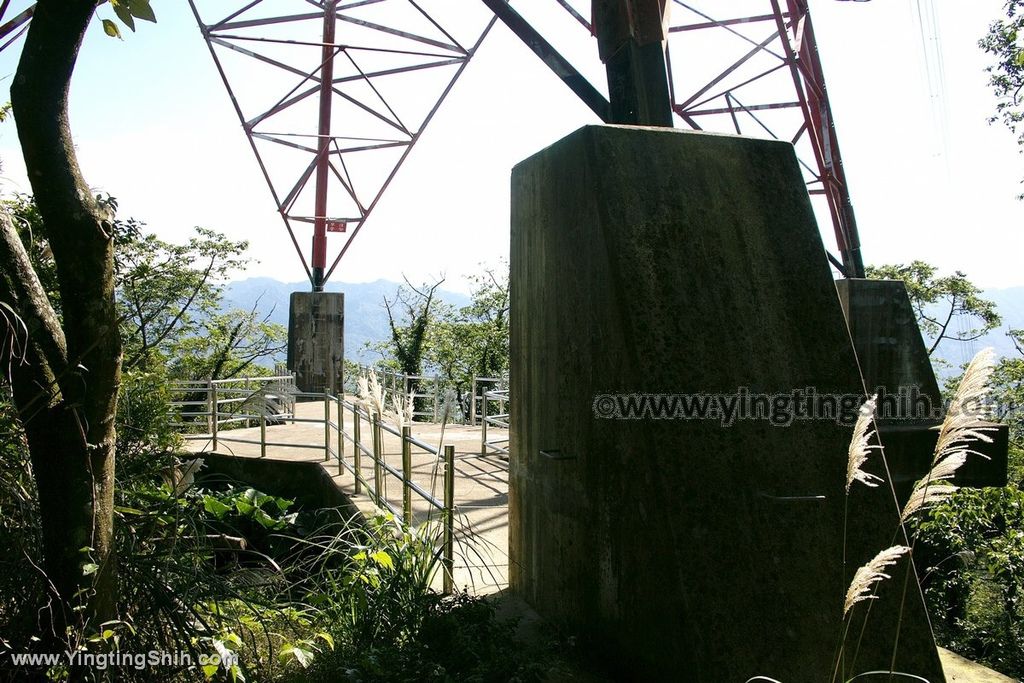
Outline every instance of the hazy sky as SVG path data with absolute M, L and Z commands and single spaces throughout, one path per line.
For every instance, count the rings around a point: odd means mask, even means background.
M 867 263 L 887 263 L 923 259 L 947 271 L 961 269 L 985 288 L 1024 285 L 1020 262 L 1024 205 L 1013 197 L 1023 190 L 1024 163 L 1008 130 L 985 122 L 995 106 L 983 72 L 987 57 L 975 46 L 989 22 L 1001 14 L 1002 0 L 976 0 L 954 3 L 941 0 L 879 0 L 863 3 L 812 0 L 811 5 Z M 96 23 L 81 54 L 72 92 L 72 124 L 83 170 L 90 185 L 120 198 L 122 215 L 140 218 L 167 240 L 184 239 L 193 225 L 203 225 L 252 242 L 251 255 L 257 260 L 246 273 L 297 281 L 305 278 L 185 1 L 152 0 L 160 23 L 142 25 L 122 42 L 105 37 Z M 462 276 L 508 255 L 509 171 L 515 163 L 596 118 L 499 23 L 485 43 L 339 267 L 334 280 L 421 279 L 444 272 L 452 289 L 464 289 Z M 599 83 L 600 68 L 591 40 L 570 22 L 541 27 Z M 6 191 L 28 191 L 13 124 L 0 125 L 0 154 Z M 0 53 L 0 75 L 6 88 L 15 67 L 16 48 Z M 917 12 L 936 17 L 937 33 L 919 30 Z M 555 0 L 520 0 L 515 6 L 532 10 Z M 461 0 L 467 12 L 481 10 L 479 0 Z M 205 0 L 206 5 L 236 6 L 241 3 Z M 832 247 L 830 226 L 824 226 L 826 246 Z

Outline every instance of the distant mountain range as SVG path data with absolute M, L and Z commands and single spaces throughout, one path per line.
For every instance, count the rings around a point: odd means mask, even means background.
M 364 362 L 375 360 L 365 349 L 366 344 L 387 339 L 390 335 L 387 315 L 383 305 L 383 297 L 393 298 L 400 283 L 383 279 L 368 283 L 328 283 L 327 291 L 343 291 L 345 295 L 345 352 L 348 359 Z M 951 374 L 977 351 L 991 345 L 1000 356 L 1013 356 L 1016 352 L 1006 333 L 1007 328 L 1024 329 L 1024 287 L 987 290 L 982 296 L 995 302 L 1004 324 L 983 338 L 969 344 L 944 342 L 935 353 L 938 358 L 947 362 L 949 367 L 945 369 L 936 363 L 936 370 L 941 375 Z M 295 291 L 309 291 L 309 282 L 285 283 L 269 278 L 251 278 L 229 283 L 225 292 L 228 306 L 249 309 L 256 306 L 263 315 L 269 315 L 271 321 L 287 326 L 290 294 Z M 456 307 L 466 306 L 470 300 L 465 294 L 439 289 L 437 294 L 440 299 Z
M 386 280 L 379 280 L 369 283 L 352 283 L 328 282 L 325 291 L 345 293 L 345 355 L 348 360 L 364 362 L 378 360 L 365 350 L 367 342 L 373 343 L 390 337 L 387 313 L 383 305 L 383 297 L 394 298 L 400 283 Z M 231 282 L 226 286 L 225 296 L 228 307 L 249 310 L 255 306 L 262 315 L 269 316 L 270 321 L 288 326 L 289 300 L 292 291 L 310 291 L 309 282 L 285 283 L 270 278 L 260 277 Z M 436 293 L 439 299 L 456 307 L 463 307 L 471 301 L 465 294 L 439 289 Z

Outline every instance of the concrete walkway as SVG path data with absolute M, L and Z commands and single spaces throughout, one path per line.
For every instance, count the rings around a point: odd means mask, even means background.
M 481 456 L 481 431 L 479 427 L 447 425 L 442 436 L 442 425 L 416 422 L 412 426 L 413 437 L 437 449 L 440 444 L 455 446 L 455 542 L 454 577 L 456 586 L 478 595 L 494 593 L 508 587 L 508 523 L 507 519 L 508 461 L 495 454 Z M 319 462 L 345 494 L 365 512 L 372 512 L 375 507 L 369 494 L 376 486 L 372 459 L 362 453 L 360 473 L 365 483 L 360 494 L 355 494 L 355 478 L 348 469 L 342 469 L 333 454 L 338 448 L 337 432 L 324 429 L 324 403 L 312 402 L 296 405 L 296 417 L 320 422 L 299 422 L 266 426 L 266 437 L 268 458 L 296 462 Z M 412 450 L 412 481 L 438 501 L 443 501 L 443 461 L 432 454 L 414 446 Z M 260 427 L 220 430 L 216 452 L 246 458 L 261 457 Z M 427 532 L 440 534 L 440 516 L 438 510 L 413 490 L 412 496 L 413 524 L 424 525 Z M 385 471 L 380 482 L 382 497 L 401 513 L 403 494 L 401 480 Z M 402 467 L 401 438 L 384 431 L 383 460 L 399 472 Z M 213 451 L 212 439 L 206 434 L 198 438 L 188 437 L 187 450 L 198 453 Z M 360 423 L 360 440 L 367 449 L 372 450 L 371 426 L 364 418 Z M 355 464 L 354 446 L 347 438 L 344 442 L 344 459 L 351 467 Z M 349 409 L 344 416 L 345 431 L 352 435 L 353 417 Z M 332 456 L 325 462 L 324 441 L 330 441 Z M 330 421 L 337 422 L 336 406 L 330 405 Z M 494 428 L 491 437 L 499 436 Z

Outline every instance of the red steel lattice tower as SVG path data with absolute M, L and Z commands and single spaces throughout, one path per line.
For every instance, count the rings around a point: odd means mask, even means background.
M 322 289 L 398 170 L 494 23 L 459 30 L 469 39 L 457 41 L 451 3 L 432 3 L 448 15 L 440 20 L 428 0 L 189 0 L 294 246 L 315 290 Z M 656 6 L 670 11 L 664 37 L 666 71 L 672 111 L 680 123 L 698 130 L 724 131 L 787 140 L 795 145 L 811 196 L 823 200 L 838 254 L 828 253 L 829 262 L 845 277 L 863 277 L 864 269 L 856 222 L 807 0 L 530 0 L 560 5 L 578 26 L 593 33 L 592 7 L 620 2 L 639 14 Z M 544 35 L 545 26 L 531 24 L 506 0 L 481 1 L 540 57 L 603 121 L 613 121 L 612 107 L 600 89 L 587 81 Z M 269 105 L 251 106 L 240 91 L 253 84 L 252 71 L 234 80 L 230 56 L 240 56 L 293 79 Z M 401 114 L 398 93 L 383 86 L 384 80 L 444 72 L 429 88 L 410 88 L 419 110 L 412 118 Z M 34 8 L 30 6 L 0 25 L 1 50 L 22 36 Z M 287 172 L 264 143 L 306 154 L 310 159 Z M 354 157 L 390 151 L 397 155 L 371 169 L 358 169 Z M 297 224 L 312 225 L 312 250 L 308 260 L 296 232 Z M 317 110 L 292 118 L 284 130 L 269 131 L 264 128 L 313 103 Z M 219 12 L 220 20 L 205 22 L 196 2 L 206 10 Z M 345 236 L 333 252 L 328 249 L 328 232 Z M 256 88 L 271 92 L 276 82 L 257 77 Z M 332 211 L 332 196 L 348 200 L 346 210 Z M 353 118 L 368 118 L 379 127 L 370 133 Z M 294 57 L 312 49 L 315 58 L 301 66 Z M 314 189 L 311 207 L 302 205 L 311 179 Z M 11 9 L 11 0 L 2 0 L 0 22 Z M 316 131 L 302 132 L 314 120 Z M 349 31 L 342 37 L 338 33 L 341 24 Z M 516 3 L 527 12 L 531 3 Z M 339 103 L 349 110 L 339 116 Z
M 406 158 L 468 64 L 493 23 L 465 21 L 448 3 L 429 0 L 258 0 L 219 2 L 188 0 L 294 246 L 315 291 L 321 291 Z M 299 229 L 305 224 L 313 228 L 308 260 Z M 205 19 L 216 10 L 217 21 Z

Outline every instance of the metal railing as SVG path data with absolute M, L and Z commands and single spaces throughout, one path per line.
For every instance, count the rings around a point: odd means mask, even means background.
M 453 421 L 475 426 L 480 424 L 481 404 L 484 400 L 483 391 L 507 388 L 508 381 L 507 377 L 473 377 L 468 395 L 463 398 L 464 403 L 456 405 L 454 401 L 446 407 L 445 392 L 453 387 L 438 375 L 409 375 L 386 368 L 374 368 L 383 387 L 391 396 L 398 395 L 413 399 L 413 418 L 423 418 L 431 422 L 438 422 L 443 412 L 447 421 Z M 365 374 L 371 369 L 367 366 L 359 366 L 359 371 Z
M 469 424 L 474 426 L 478 424 L 479 416 L 484 413 L 481 406 L 482 403 L 487 400 L 483 395 L 488 390 L 496 390 L 507 385 L 507 378 L 483 377 L 474 377 L 472 383 L 471 388 L 469 412 Z
M 353 476 L 355 494 L 360 494 L 365 489 L 377 507 L 386 508 L 403 520 L 406 525 L 411 525 L 413 520 L 412 499 L 414 493 L 443 516 L 442 541 L 443 590 L 448 594 L 453 589 L 454 549 L 454 445 L 443 446 L 443 500 L 439 500 L 412 479 L 412 448 L 417 448 L 437 458 L 442 452 L 412 435 L 410 426 L 406 425 L 398 429 L 382 421 L 377 413 L 365 410 L 358 402 L 325 395 L 325 430 L 333 427 L 337 431 L 338 449 L 332 453 L 330 440 L 325 437 L 325 463 L 333 456 L 337 459 L 339 476 L 347 469 Z M 387 462 L 384 452 L 384 432 L 400 438 L 402 459 L 401 471 Z M 399 480 L 402 487 L 402 506 L 400 511 L 388 501 L 384 492 L 385 479 L 389 475 Z M 372 487 L 362 474 L 362 459 L 364 455 L 370 458 L 374 472 Z M 363 421 L 369 424 L 371 431 L 370 448 L 362 441 L 361 428 Z M 332 399 L 337 402 L 338 423 L 331 423 L 329 403 Z M 343 441 L 348 440 L 352 445 L 352 464 L 345 459 Z M 344 427 L 344 415 L 347 410 L 352 415 L 352 430 L 350 434 Z
M 254 426 L 258 422 L 268 422 L 274 424 L 294 417 L 295 399 L 297 391 L 293 374 L 264 377 L 253 377 L 211 380 L 179 381 L 171 383 L 170 389 L 172 398 L 170 404 L 175 415 L 170 426 L 183 431 L 202 430 L 212 435 L 215 443 L 219 432 L 225 428 Z M 186 433 L 183 438 L 205 438 Z
M 483 393 L 481 404 L 481 455 L 487 455 L 493 452 L 509 458 L 509 439 L 508 435 L 509 421 L 508 403 L 509 397 L 509 389 L 502 390 L 492 390 Z M 498 413 L 489 414 L 488 405 L 493 402 L 498 402 Z M 498 432 L 498 436 L 489 435 L 489 427 L 504 430 Z
M 187 410 L 187 419 L 183 417 L 173 424 L 187 429 L 204 424 L 208 427 L 206 434 L 184 434 L 186 439 L 210 441 L 210 450 L 217 452 L 222 444 L 258 444 L 261 458 L 266 457 L 268 447 L 309 449 L 322 451 L 324 463 L 336 461 L 339 477 L 348 471 L 353 477 L 355 495 L 366 493 L 379 508 L 387 509 L 410 526 L 413 521 L 413 495 L 418 496 L 433 510 L 441 512 L 443 526 L 440 540 L 444 591 L 449 594 L 453 588 L 454 552 L 454 446 L 444 446 L 441 451 L 414 437 L 408 425 L 399 429 L 382 421 L 377 413 L 370 413 L 358 402 L 326 393 L 296 391 L 291 375 L 271 378 L 249 378 L 251 383 L 227 387 L 225 381 L 179 383 L 173 390 L 192 398 L 172 401 L 175 407 Z M 436 458 L 443 455 L 442 500 L 436 497 L 414 481 L 412 474 L 412 452 L 415 447 Z M 268 427 L 282 422 L 318 424 L 323 425 L 323 441 L 315 443 L 297 443 L 268 440 Z M 402 459 L 401 470 L 387 462 L 384 450 L 384 433 L 390 433 L 400 439 Z M 402 489 L 401 509 L 386 499 L 386 477 L 399 479 Z M 301 417 L 294 412 L 297 401 L 305 405 L 323 402 L 323 417 Z M 237 435 L 225 427 L 245 425 L 251 422 L 259 425 L 259 439 Z M 288 399 L 289 411 L 276 413 L 277 405 L 272 402 L 285 395 Z M 364 476 L 364 456 L 373 470 L 372 484 Z M 267 387 L 278 388 L 273 382 L 288 380 L 287 391 L 273 391 Z M 370 429 L 369 445 L 362 433 L 364 424 Z M 351 463 L 346 457 L 347 444 L 351 444 Z M 346 414 L 351 415 L 351 429 L 346 429 Z M 205 396 L 201 401 L 194 397 Z
M 412 418 L 427 418 L 428 421 L 435 422 L 440 412 L 442 399 L 441 390 L 443 382 L 440 377 L 431 375 L 410 375 L 387 369 L 377 370 L 383 386 L 393 395 L 399 395 L 408 400 L 412 399 L 413 407 Z M 418 410 L 416 406 L 424 407 Z

